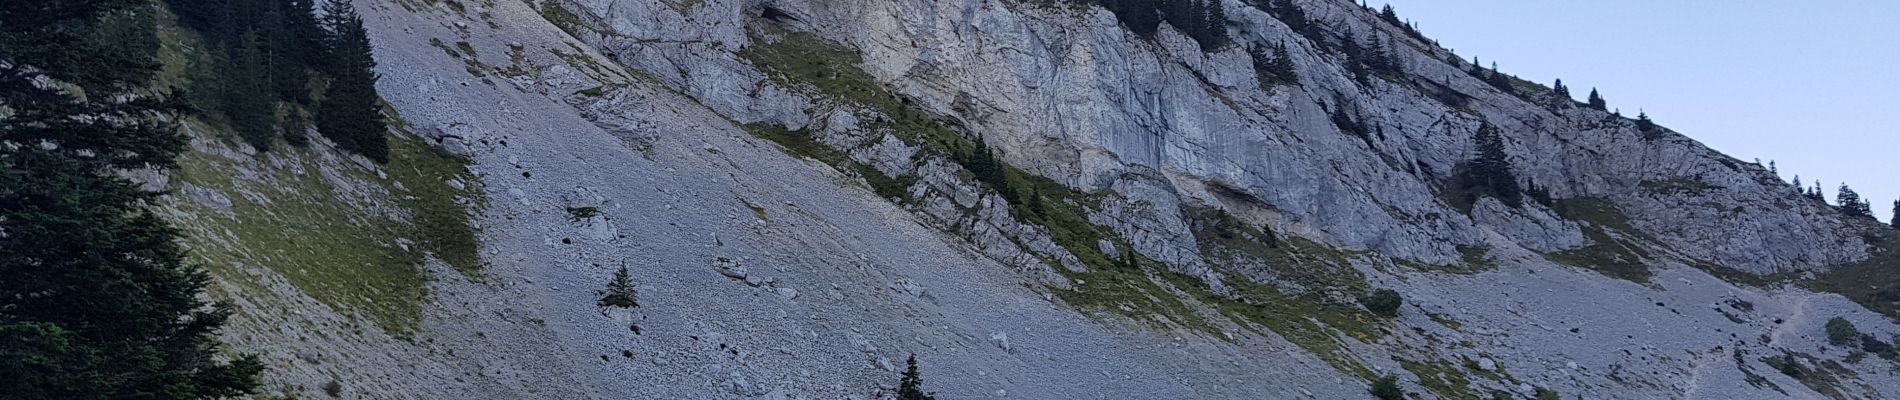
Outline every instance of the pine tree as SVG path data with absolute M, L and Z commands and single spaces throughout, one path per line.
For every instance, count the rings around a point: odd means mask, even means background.
M 1892 210 L 1891 217 L 1890 225 L 1900 230 L 1900 198 L 1894 201 Z
M 106 0 L 102 1 L 0 1 L 0 61 L 0 103 L 8 110 L 0 115 L 0 142 L 31 145 L 0 145 L 0 377 L 0 397 L 82 399 L 227 397 L 250 393 L 263 366 L 253 356 L 241 355 L 223 363 L 215 334 L 229 315 L 228 307 L 205 301 L 202 290 L 210 278 L 202 268 L 185 262 L 185 251 L 176 243 L 177 232 L 145 204 L 157 196 L 113 172 L 126 169 L 170 167 L 186 142 L 168 115 L 177 108 L 144 90 L 159 65 L 145 53 L 95 54 L 142 46 L 124 32 L 151 32 L 151 26 L 95 24 L 119 13 L 151 13 L 149 0 Z M 84 100 L 64 85 L 43 85 L 50 78 L 84 89 Z M 135 25 L 153 20 L 134 18 L 118 21 Z M 104 33 L 99 29 L 128 30 Z
M 1473 158 L 1460 165 L 1456 185 L 1462 197 L 1458 199 L 1460 208 L 1468 208 L 1481 196 L 1491 196 L 1512 207 L 1519 207 L 1522 203 L 1522 190 L 1514 175 L 1507 155 L 1504 150 L 1504 144 L 1497 128 L 1489 123 L 1483 123 L 1473 137 L 1475 154 Z
M 233 129 L 249 144 L 260 151 L 269 151 L 275 138 L 275 111 L 272 85 L 260 38 L 255 32 L 246 31 L 236 40 L 231 42 L 229 61 L 222 64 L 226 67 L 222 86 L 224 90 L 221 108 L 232 124 Z
M 1563 83 L 1561 79 L 1557 79 L 1553 85 L 1553 89 L 1554 93 L 1558 95 L 1563 97 L 1563 100 L 1570 100 L 1570 93 L 1567 87 Z
M 614 275 L 598 302 L 599 307 L 639 308 L 634 287 L 630 281 L 629 272 L 626 266 L 622 265 Z
M 1257 50 L 1253 53 L 1254 63 L 1258 77 L 1263 83 L 1285 84 L 1298 84 L 1297 73 L 1289 57 L 1283 42 L 1273 48 L 1270 59 Z
M 1778 169 L 1774 160 L 1770 160 L 1768 163 L 1768 168 L 1770 172 L 1778 177 Z
M 914 353 L 907 358 L 906 365 L 906 371 L 902 374 L 896 396 L 896 400 L 935 400 L 934 393 L 926 393 L 921 389 L 923 382 L 917 366 L 917 362 Z
M 1851 217 L 1870 217 L 1873 215 L 1871 211 L 1871 205 L 1860 197 L 1857 192 L 1851 189 L 1847 184 L 1843 183 L 1839 187 L 1837 194 L 1837 199 L 1838 207 L 1844 215 Z
M 322 22 L 327 34 L 327 75 L 332 79 L 317 113 L 316 123 L 319 133 L 336 142 L 339 147 L 362 155 L 380 163 L 388 161 L 386 127 L 374 86 L 379 77 L 373 70 L 375 63 L 367 34 L 350 1 L 331 1 L 325 4 Z
M 1805 194 L 1805 188 L 1799 175 L 1797 174 L 1793 176 L 1792 184 L 1797 194 Z
M 1646 112 L 1639 110 L 1639 115 L 1637 119 L 1636 126 L 1639 131 L 1647 133 L 1653 131 L 1656 127 L 1654 123 L 1646 114 Z
M 1605 100 L 1598 92 L 1596 88 L 1592 88 L 1587 101 L 1590 107 L 1601 111 L 1606 109 L 1607 105 Z

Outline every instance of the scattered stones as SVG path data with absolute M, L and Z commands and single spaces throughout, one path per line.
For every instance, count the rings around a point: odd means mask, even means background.
M 714 267 L 720 274 L 732 279 L 741 280 L 746 280 L 748 276 L 746 268 L 736 261 L 721 255 L 714 260 Z

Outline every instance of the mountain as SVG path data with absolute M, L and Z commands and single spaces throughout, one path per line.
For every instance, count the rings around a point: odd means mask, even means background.
M 924 388 L 942 398 L 1361 398 L 1384 376 L 1415 398 L 1900 398 L 1893 347 L 1898 231 L 1808 197 L 1761 166 L 1724 155 L 1649 119 L 1620 115 L 1456 55 L 1388 14 L 1337 0 L 1252 1 L 360 0 L 393 130 L 388 165 L 344 152 L 319 136 L 311 148 L 258 153 L 216 124 L 186 123 L 193 145 L 176 170 L 135 172 L 149 186 L 172 191 L 154 204 L 188 235 L 184 242 L 216 277 L 212 296 L 237 305 L 225 342 L 265 361 L 263 394 L 315 398 L 875 398 L 897 394 L 902 360 L 915 354 Z M 624 265 L 638 307 L 605 307 L 610 280 Z M 172 25 L 164 52 L 191 52 L 191 37 Z

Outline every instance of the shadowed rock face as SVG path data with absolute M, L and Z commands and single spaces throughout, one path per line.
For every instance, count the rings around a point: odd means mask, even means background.
M 1152 38 L 1131 34 L 1102 8 L 991 1 L 502 0 L 450 7 L 423 1 L 360 2 L 378 51 L 381 93 L 411 130 L 468 158 L 488 203 L 479 213 L 484 271 L 475 279 L 434 267 L 419 327 L 398 337 L 348 328 L 355 310 L 312 302 L 293 284 L 233 288 L 287 299 L 248 308 L 296 310 L 293 315 L 248 311 L 235 322 L 234 343 L 278 363 L 265 386 L 307 398 L 332 378 L 368 397 L 577 398 L 877 398 L 893 391 L 903 358 L 916 353 L 928 388 L 947 398 L 1351 398 L 1364 396 L 1367 378 L 1396 374 L 1407 392 L 1441 399 L 1555 393 L 1592 398 L 1900 397 L 1888 360 L 1825 344 L 1820 325 L 1837 314 L 1886 339 L 1900 327 L 1838 295 L 1740 285 L 1712 275 L 1821 271 L 1870 258 L 1868 242 L 1831 207 L 1802 198 L 1758 165 L 1740 162 L 1667 130 L 1641 131 L 1628 119 L 1563 100 L 1526 81 L 1507 93 L 1481 80 L 1461 57 L 1410 36 L 1348 2 L 1296 1 L 1323 28 L 1309 38 L 1247 2 L 1223 2 L 1233 46 L 1208 50 L 1166 26 Z M 1546 190 L 1554 200 L 1513 207 L 1487 196 L 1464 208 L 1449 193 L 1482 125 L 1498 128 L 1515 178 Z M 1403 72 L 1356 77 L 1339 47 L 1346 34 L 1379 38 Z M 640 308 L 599 310 L 597 293 L 622 263 L 632 272 Z M 1019 196 L 1000 195 L 963 154 L 981 145 L 993 149 Z M 1253 58 L 1283 44 L 1299 81 L 1262 83 Z M 1396 319 L 1365 314 L 1354 299 L 1374 288 L 1394 288 L 1406 298 Z M 230 196 L 192 189 L 189 200 L 228 207 Z M 1334 121 L 1343 112 L 1367 128 L 1355 134 Z M 448 57 L 431 39 L 476 49 Z M 1778 370 L 1788 358 L 1811 371 L 1798 377 Z

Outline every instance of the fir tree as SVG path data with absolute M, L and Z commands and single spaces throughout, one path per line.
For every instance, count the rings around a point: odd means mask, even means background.
M 1837 194 L 1837 200 L 1838 206 L 1844 215 L 1851 217 L 1870 217 L 1873 215 L 1871 211 L 1871 205 L 1860 197 L 1857 192 L 1851 189 L 1847 184 L 1844 183 L 1839 186 Z
M 1654 131 L 1656 127 L 1653 121 L 1647 116 L 1645 112 L 1639 110 L 1639 115 L 1636 122 L 1636 128 L 1640 131 L 1646 133 Z
M 1553 86 L 1553 92 L 1558 95 L 1563 97 L 1563 100 L 1570 100 L 1570 93 L 1567 87 L 1563 83 L 1561 79 L 1557 79 Z
M 260 151 L 268 151 L 274 139 L 275 113 L 272 84 L 260 37 L 253 31 L 245 31 L 237 40 L 233 41 L 228 62 L 222 64 L 226 70 L 221 84 L 224 90 L 221 107 L 233 128 L 247 143 Z
M 1599 93 L 1596 88 L 1592 88 L 1587 101 L 1590 107 L 1601 111 L 1606 109 L 1607 105 L 1606 101 Z
M 1497 128 L 1489 123 L 1483 123 L 1473 137 L 1474 157 L 1459 166 L 1460 170 L 1457 174 L 1456 188 L 1461 195 L 1459 207 L 1468 208 L 1481 196 L 1491 196 L 1512 207 L 1521 206 L 1522 190 L 1514 175 L 1507 155 L 1504 150 L 1504 144 Z
M 388 162 L 388 154 L 385 123 L 374 86 L 379 77 L 373 70 L 375 63 L 367 34 L 350 1 L 331 1 L 325 4 L 322 22 L 327 34 L 327 75 L 332 79 L 317 114 L 316 123 L 319 133 L 336 142 L 339 147 L 362 155 L 378 162 Z
M 902 374 L 896 396 L 896 400 L 935 400 L 934 393 L 928 393 L 923 391 L 922 386 L 923 382 L 917 366 L 917 362 L 914 353 L 907 358 L 906 365 L 906 371 Z
M 633 308 L 639 307 L 634 287 L 630 281 L 629 272 L 626 266 L 622 265 L 614 275 L 598 302 L 598 307 L 608 307 Z
M 215 334 L 229 315 L 229 308 L 206 301 L 201 290 L 210 278 L 203 269 L 186 262 L 176 231 L 144 204 L 157 196 L 113 172 L 126 169 L 170 167 L 185 143 L 173 122 L 175 106 L 145 90 L 158 65 L 147 53 L 122 51 L 141 48 L 148 38 L 127 37 L 126 32 L 152 32 L 149 18 L 122 19 L 120 26 L 104 23 L 126 13 L 151 13 L 148 0 L 71 1 L 0 1 L 0 79 L 0 144 L 0 164 L 0 339 L 0 397 L 82 399 L 229 397 L 250 393 L 263 366 L 252 356 L 240 355 L 221 363 Z M 44 85 L 51 78 L 83 88 L 84 97 L 62 85 Z
M 1894 201 L 1892 210 L 1891 217 L 1890 225 L 1900 230 L 1900 198 Z
M 1281 84 L 1279 83 L 1298 84 L 1297 73 L 1289 57 L 1283 42 L 1276 45 L 1273 49 L 1270 58 L 1257 51 L 1253 55 L 1258 78 L 1264 83 Z

